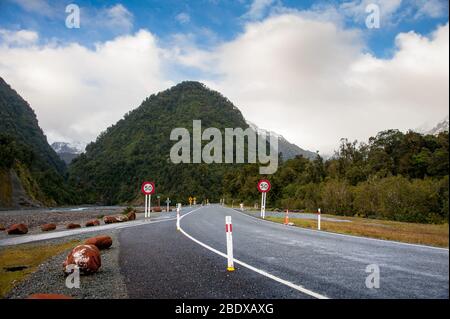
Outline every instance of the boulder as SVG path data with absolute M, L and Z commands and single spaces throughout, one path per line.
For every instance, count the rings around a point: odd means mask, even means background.
M 162 211 L 161 207 L 154 207 L 152 210 L 152 212 L 162 212 Z
M 100 249 L 100 250 L 107 249 L 112 245 L 112 239 L 110 236 L 102 235 L 100 236 L 98 236 L 90 238 L 85 241 L 85 244 L 89 245 L 93 245 Z
M 52 223 L 47 224 L 41 225 L 41 230 L 45 232 L 46 231 L 51 231 L 56 229 L 56 224 Z
M 118 221 L 115 216 L 105 216 L 103 219 L 104 223 L 106 224 L 117 223 Z
M 95 220 L 91 220 L 86 223 L 86 227 L 99 226 L 100 224 L 100 222 L 98 220 L 94 219 Z
M 117 223 L 122 222 L 128 221 L 128 217 L 125 215 L 114 215 L 112 216 L 105 216 L 103 219 L 105 224 Z
M 27 299 L 73 299 L 72 297 L 60 294 L 51 294 L 37 293 L 29 296 Z
M 130 220 L 135 220 L 136 218 L 136 214 L 133 210 L 133 212 L 130 212 L 126 215 L 128 219 L 128 220 L 132 221 Z
M 79 266 L 80 274 L 91 274 L 97 272 L 101 265 L 100 251 L 96 246 L 92 245 L 87 245 L 85 244 L 76 246 L 69 254 L 63 264 L 64 272 L 69 275 L 72 271 L 66 268 L 70 265 L 74 265 Z
M 28 232 L 28 228 L 25 224 L 21 223 L 19 224 L 14 224 L 7 229 L 7 233 L 10 234 L 25 234 Z
M 65 227 L 68 229 L 72 229 L 81 228 L 81 225 L 80 224 L 70 223 Z
M 125 222 L 129 220 L 127 216 L 128 215 L 118 215 L 114 217 L 116 218 L 118 222 Z

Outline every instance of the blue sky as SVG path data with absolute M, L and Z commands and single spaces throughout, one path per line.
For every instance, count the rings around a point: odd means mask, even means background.
M 28 29 L 39 32 L 41 42 L 56 40 L 63 42 L 78 42 L 91 47 L 97 42 L 111 39 L 118 35 L 136 32 L 140 29 L 147 29 L 164 41 L 169 39 L 173 34 L 188 33 L 194 35 L 197 44 L 206 48 L 215 42 L 231 40 L 241 32 L 248 20 L 263 19 L 269 15 L 272 8 L 280 7 L 293 10 L 306 11 L 332 6 L 338 8 L 344 4 L 359 1 L 328 1 L 294 0 L 260 1 L 269 3 L 260 16 L 251 19 L 246 16 L 254 2 L 250 0 L 198 0 L 190 1 L 168 0 L 148 0 L 108 1 L 80 0 L 76 1 L 2 0 L 0 4 L 0 27 L 9 30 Z M 448 20 L 448 0 L 432 0 L 442 7 L 441 13 L 417 14 L 421 1 L 409 0 L 401 3 L 393 14 L 389 14 L 385 19 L 381 17 L 382 28 L 369 30 L 365 26 L 365 21 L 352 15 L 345 17 L 344 23 L 346 27 L 364 30 L 369 50 L 380 57 L 391 56 L 395 38 L 398 33 L 412 31 L 425 35 L 433 31 L 438 25 L 445 24 Z M 108 17 L 100 17 L 102 10 L 121 4 L 130 14 L 131 27 L 119 26 L 115 28 L 109 27 L 105 21 Z M 65 8 L 70 3 L 77 4 L 81 9 L 81 29 L 67 29 L 64 22 L 66 17 Z M 104 21 L 98 25 L 83 27 L 84 15 Z M 33 3 L 48 3 L 48 5 L 33 5 Z
M 241 111 L 246 119 L 262 128 L 276 132 L 305 149 L 331 155 L 341 137 L 363 141 L 383 130 L 393 128 L 403 130 L 431 127 L 448 115 L 449 95 L 449 33 L 447 0 L 376 0 L 312 1 L 277 0 L 109 1 L 0 0 L 0 75 L 30 103 L 50 141 L 78 141 L 86 143 L 96 139 L 99 133 L 117 121 L 149 96 L 184 80 L 198 80 L 228 97 Z M 80 8 L 80 29 L 66 28 L 66 5 L 73 3 Z M 380 13 L 380 27 L 368 29 L 366 9 L 375 4 Z

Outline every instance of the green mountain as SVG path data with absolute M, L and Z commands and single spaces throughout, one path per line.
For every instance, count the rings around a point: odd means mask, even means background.
M 65 164 L 51 148 L 42 130 L 39 126 L 35 113 L 27 102 L 0 77 L 0 208 L 28 206 L 53 205 L 72 202 L 72 195 L 64 181 L 66 170 Z
M 87 202 L 98 202 L 112 204 L 144 200 L 138 191 L 143 180 L 151 180 L 155 182 L 157 191 L 164 199 L 168 196 L 177 201 L 185 201 L 190 196 L 195 196 L 199 199 L 218 200 L 222 192 L 223 177 L 226 172 L 234 169 L 238 165 L 224 164 L 173 164 L 170 159 L 170 150 L 176 141 L 170 141 L 170 134 L 173 128 L 185 128 L 192 132 L 193 120 L 202 120 L 202 129 L 210 127 L 218 128 L 223 132 L 227 127 L 244 129 L 248 127 L 240 111 L 227 99 L 219 93 L 209 89 L 199 82 L 182 82 L 174 87 L 145 99 L 139 107 L 127 114 L 123 118 L 100 135 L 95 142 L 88 145 L 85 153 L 74 159 L 70 166 L 70 181 L 75 189 L 83 191 L 83 199 Z

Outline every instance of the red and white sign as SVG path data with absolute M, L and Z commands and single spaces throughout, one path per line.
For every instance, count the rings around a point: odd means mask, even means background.
M 257 187 L 259 191 L 259 192 L 264 193 L 269 192 L 271 188 L 271 184 L 270 184 L 269 180 L 264 179 L 259 181 Z
M 155 186 L 154 182 L 145 181 L 147 182 L 143 182 L 141 188 L 141 192 L 146 195 L 149 195 L 154 194 L 155 190 Z

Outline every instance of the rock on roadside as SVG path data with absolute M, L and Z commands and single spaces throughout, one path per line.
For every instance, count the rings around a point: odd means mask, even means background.
M 98 236 L 87 239 L 85 242 L 86 245 L 92 245 L 96 246 L 99 250 L 108 249 L 112 244 L 112 239 L 110 236 L 102 235 L 100 236 Z
M 101 223 L 97 220 L 91 220 L 87 222 L 86 223 L 86 227 L 99 226 L 100 224 Z
M 45 232 L 46 231 L 51 231 L 56 229 L 56 224 L 52 223 L 48 223 L 50 224 L 45 224 L 41 226 L 41 230 Z
M 37 293 L 29 296 L 27 299 L 73 299 L 72 297 L 60 294 L 51 294 L 41 293 Z
M 81 228 L 81 225 L 80 224 L 70 223 L 65 227 L 68 229 L 72 229 Z
M 24 234 L 28 233 L 28 228 L 25 224 L 21 223 L 19 224 L 14 224 L 10 226 L 7 230 L 7 233 L 11 235 L 12 234 Z
M 73 265 L 79 266 L 80 274 L 91 274 L 97 272 L 101 266 L 101 262 L 100 251 L 96 246 L 92 245 L 78 245 L 70 252 L 63 264 L 65 274 L 69 274 L 73 272 L 68 266 Z

